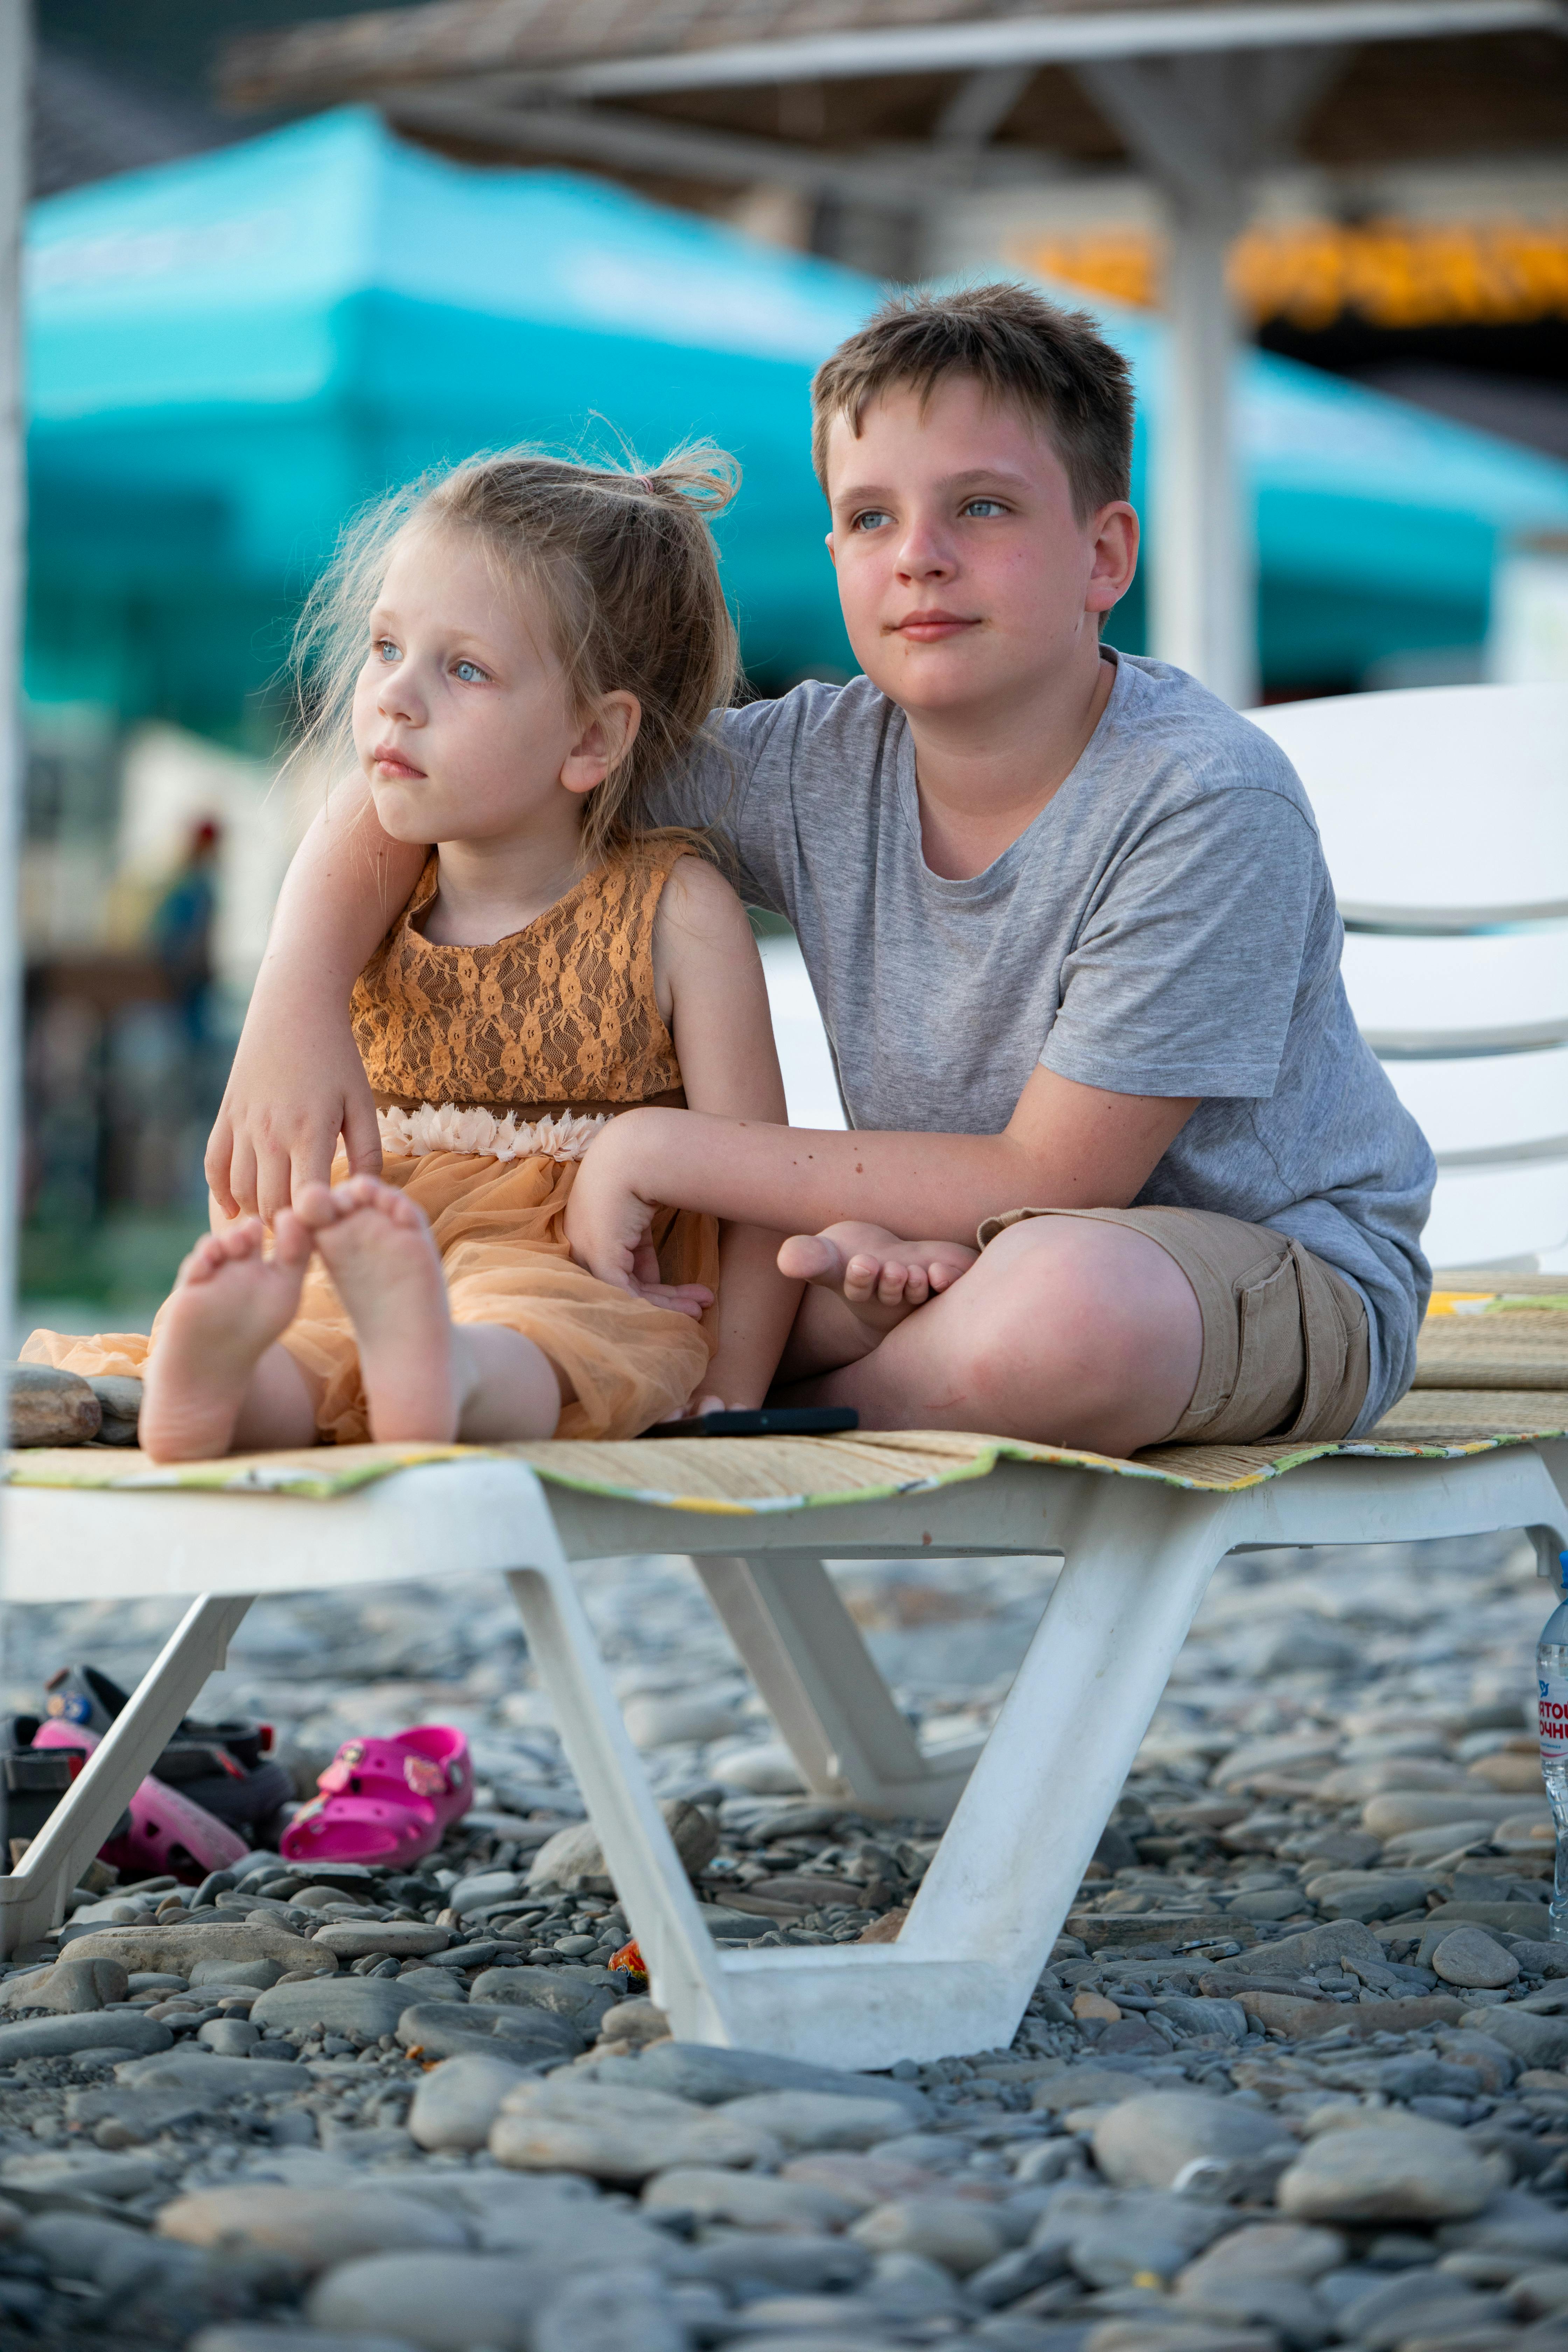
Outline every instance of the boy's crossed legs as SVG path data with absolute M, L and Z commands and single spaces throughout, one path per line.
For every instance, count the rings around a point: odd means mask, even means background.
M 353 1326 L 372 1433 L 378 1441 L 487 1442 L 550 1437 L 573 1392 L 564 1376 L 532 1339 L 495 1324 L 453 1324 L 439 1256 L 424 1213 L 400 1192 L 367 1176 L 331 1189 L 319 1183 L 303 1188 L 298 1208 L 279 1213 L 270 1258 L 260 1220 L 248 1219 L 203 1238 L 183 1265 L 175 1290 L 158 1321 L 158 1345 L 149 1360 L 141 1417 L 141 1443 L 158 1460 L 212 1458 L 226 1452 L 304 1447 L 315 1443 L 320 1386 L 279 1342 L 297 1313 L 310 1255 L 319 1251 Z
M 1204 1334 L 1199 1300 L 1183 1270 L 1159 1243 L 1125 1225 L 1050 1217 L 1013 1223 L 980 1254 L 947 1242 L 904 1243 L 885 1228 L 850 1223 L 787 1240 L 780 1253 L 781 1269 L 810 1284 L 779 1373 L 784 1402 L 854 1406 L 867 1427 L 967 1429 L 1084 1448 L 1121 1457 L 1168 1437 L 1184 1413 L 1197 1384 Z

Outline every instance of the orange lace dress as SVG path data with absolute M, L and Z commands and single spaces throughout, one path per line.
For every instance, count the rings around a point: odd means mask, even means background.
M 683 1103 L 676 1051 L 655 999 L 652 953 L 653 924 L 668 875 L 688 845 L 655 843 L 644 856 L 591 875 L 529 927 L 489 946 L 432 945 L 417 920 L 436 896 L 437 860 L 433 852 L 408 903 L 357 982 L 351 1005 L 354 1035 L 378 1104 L 385 1181 L 402 1187 L 426 1210 L 442 1258 L 455 1322 L 501 1324 L 535 1340 L 577 1392 L 557 1427 L 561 1438 L 624 1438 L 683 1411 L 712 1352 L 705 1326 L 603 1284 L 571 1260 L 563 1225 L 579 1160 L 609 1115 L 643 1103 Z M 317 1428 L 323 1442 L 362 1442 L 369 1433 L 352 1326 L 320 1261 L 309 1271 L 298 1317 L 281 1343 L 321 1388 Z M 35 1331 L 22 1357 L 86 1373 L 142 1372 L 158 1330 L 151 1336 L 110 1334 L 89 1339 Z M 653 1230 L 663 1280 L 718 1285 L 718 1226 L 711 1217 L 663 1210 Z

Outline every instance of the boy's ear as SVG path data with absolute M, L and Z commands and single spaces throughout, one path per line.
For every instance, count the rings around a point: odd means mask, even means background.
M 627 690 L 616 690 L 599 698 L 569 751 L 558 778 L 565 790 L 583 795 L 595 789 L 628 753 L 639 730 L 642 713 L 639 698 Z
M 1104 614 L 1111 610 L 1130 588 L 1136 571 L 1140 541 L 1140 522 L 1135 509 L 1126 501 L 1116 501 L 1102 509 L 1094 520 L 1092 561 L 1086 599 L 1086 610 Z
M 835 570 L 837 567 L 837 553 L 834 532 L 831 529 L 825 536 L 825 543 Z

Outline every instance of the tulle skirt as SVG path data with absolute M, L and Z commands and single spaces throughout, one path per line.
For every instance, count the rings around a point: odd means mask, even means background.
M 402 1189 L 426 1213 L 443 1262 L 454 1322 L 501 1325 L 532 1339 L 568 1379 L 576 1397 L 563 1411 L 556 1434 L 564 1439 L 623 1439 L 684 1412 L 710 1361 L 711 1313 L 700 1323 L 605 1285 L 571 1260 L 563 1217 L 579 1164 L 536 1154 L 507 1161 L 469 1152 L 436 1150 L 384 1161 L 383 1180 Z M 307 1275 L 299 1313 L 281 1343 L 321 1391 L 316 1416 L 322 1443 L 360 1443 L 370 1435 L 353 1329 L 329 1276 L 317 1259 Z M 87 1338 L 37 1330 L 23 1348 L 23 1361 L 56 1365 L 88 1376 L 112 1373 L 141 1377 L 157 1343 L 162 1313 L 148 1335 L 107 1333 Z M 718 1286 L 718 1226 L 710 1216 L 665 1210 L 654 1226 L 663 1281 Z M 341 1159 L 332 1181 L 347 1174 Z

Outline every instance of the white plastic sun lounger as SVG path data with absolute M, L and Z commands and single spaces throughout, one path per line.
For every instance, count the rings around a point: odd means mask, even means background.
M 13 1603 L 156 1594 L 191 1596 L 185 1618 L 13 1876 L 0 1880 L 0 1935 L 12 1951 L 52 1929 L 82 1868 L 212 1671 L 256 1595 L 495 1570 L 507 1576 L 566 1751 L 650 1973 L 650 1990 L 679 2036 L 863 2069 L 1008 2044 L 1133 1759 L 1214 1567 L 1237 1547 L 1393 1541 L 1528 1528 L 1547 1563 L 1568 1543 L 1568 1441 L 1492 1444 L 1482 1452 L 1318 1458 L 1262 1449 L 1135 1466 L 1025 1448 L 998 1460 L 983 1440 L 856 1441 L 688 1441 L 616 1447 L 550 1446 L 414 1464 L 327 1497 L 264 1487 L 11 1486 L 4 1501 L 5 1597 Z M 811 1789 L 875 1813 L 952 1818 L 896 1943 L 726 1949 L 712 1942 L 625 1727 L 575 1586 L 573 1561 L 668 1550 L 689 1552 Z M 977 1758 L 924 1759 L 821 1563 L 823 1558 L 1056 1554 L 1066 1563 L 995 1727 Z M 134 1475 L 139 1458 L 102 1453 L 14 1457 L 22 1475 Z M 356 1475 L 347 1451 L 297 1465 Z

